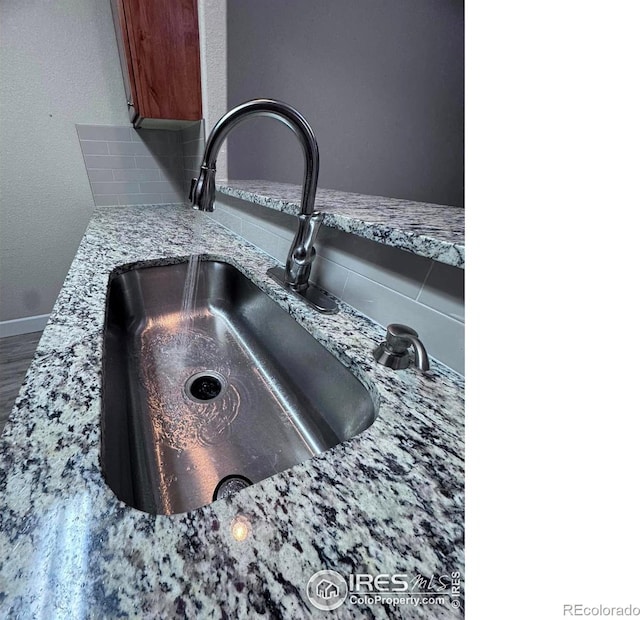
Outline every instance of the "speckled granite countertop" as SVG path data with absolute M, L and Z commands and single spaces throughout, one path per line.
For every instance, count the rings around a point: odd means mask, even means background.
M 358 573 L 435 577 L 430 589 L 423 580 L 421 590 L 435 591 L 440 577 L 463 570 L 463 379 L 435 362 L 429 377 L 410 370 L 395 372 L 372 363 L 371 351 L 385 331 L 343 304 L 338 315 L 324 316 L 315 313 L 263 275 L 274 261 L 203 214 L 184 207 L 109 207 L 96 209 L 57 301 L 0 443 L 0 617 L 25 618 L 207 617 L 226 618 L 285 617 L 394 617 L 463 618 L 461 599 L 446 593 L 442 601 L 419 606 L 347 602 L 331 613 L 314 609 L 306 598 L 306 583 L 317 570 L 332 569 L 345 576 Z M 122 504 L 102 479 L 99 460 L 102 333 L 107 282 L 113 267 L 134 261 L 187 255 L 204 252 L 236 266 L 287 311 L 358 376 L 379 403 L 378 417 L 364 433 L 312 459 L 217 502 L 186 514 L 155 517 Z M 250 526 L 249 536 L 241 542 L 232 537 L 231 526 L 240 515 Z
M 381 243 L 399 248 L 455 267 L 464 268 L 465 262 L 464 231 L 464 208 L 360 194 L 319 188 L 316 195 L 316 209 L 326 213 L 322 224 Z M 257 180 L 232 180 L 219 183 L 216 191 L 238 198 L 254 202 L 266 207 L 294 215 L 298 214 L 301 195 L 301 186 Z

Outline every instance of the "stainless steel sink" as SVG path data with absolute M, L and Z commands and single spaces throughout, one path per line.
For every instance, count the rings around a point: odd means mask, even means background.
M 239 271 L 225 262 L 195 260 L 163 266 L 138 266 L 112 277 L 108 289 L 103 351 L 103 378 L 101 464 L 106 481 L 121 501 L 152 514 L 171 514 L 195 509 L 291 467 L 357 435 L 372 424 L 376 414 L 374 403 L 361 382 L 283 310 Z

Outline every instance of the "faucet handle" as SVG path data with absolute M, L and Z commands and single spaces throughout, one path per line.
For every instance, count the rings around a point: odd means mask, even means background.
M 195 209 L 213 213 L 216 190 L 215 183 L 215 174 L 216 170 L 214 161 L 212 166 L 208 166 L 203 163 L 200 170 L 199 176 L 192 178 L 191 183 L 189 197 L 191 201 L 191 206 Z
M 415 355 L 415 364 L 417 368 L 423 372 L 429 371 L 429 360 L 427 352 L 423 344 L 419 339 L 417 332 L 408 326 L 401 324 L 389 324 L 387 328 L 386 340 L 374 350 L 373 355 L 377 362 L 382 364 L 395 370 L 408 368 L 410 362 L 409 347 L 413 347 Z
M 324 214 L 315 210 L 311 215 L 301 214 L 298 215 L 300 230 L 300 243 L 295 249 L 293 253 L 293 259 L 297 264 L 302 266 L 310 264 L 313 260 L 315 256 L 314 244 L 319 233 Z

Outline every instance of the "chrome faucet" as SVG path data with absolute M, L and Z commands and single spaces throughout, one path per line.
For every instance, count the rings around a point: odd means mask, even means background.
M 248 118 L 255 116 L 268 116 L 281 121 L 295 133 L 302 147 L 305 161 L 304 183 L 302 189 L 301 209 L 298 215 L 298 228 L 288 253 L 284 269 L 275 266 L 266 272 L 280 284 L 302 298 L 320 312 L 329 313 L 337 312 L 337 305 L 322 291 L 309 282 L 311 267 L 316 254 L 314 246 L 323 217 L 322 213 L 314 210 L 319 168 L 319 153 L 316 138 L 308 122 L 297 110 L 285 103 L 269 99 L 256 99 L 244 103 L 229 111 L 217 122 L 208 139 L 206 146 L 199 177 L 192 180 L 190 196 L 194 208 L 209 212 L 214 211 L 216 159 L 222 143 L 233 128 Z
M 430 366 L 427 352 L 422 342 L 419 340 L 417 332 L 408 326 L 400 324 L 390 324 L 387 328 L 386 339 L 373 352 L 374 357 L 377 362 L 394 370 L 404 369 L 408 368 L 411 360 L 408 349 L 412 346 L 414 350 L 415 358 L 415 366 L 424 373 L 428 371 Z

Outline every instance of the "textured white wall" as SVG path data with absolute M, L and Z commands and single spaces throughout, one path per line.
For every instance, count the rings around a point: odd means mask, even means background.
M 49 313 L 51 309 L 91 214 L 93 200 L 74 124 L 105 124 L 128 125 L 128 119 L 110 6 L 106 0 L 1 0 L 0 9 L 0 321 Z
M 215 123 L 227 112 L 227 0 L 198 0 L 201 59 L 203 110 L 205 122 L 205 140 Z M 227 179 L 227 147 L 225 142 L 218 155 L 216 175 L 218 179 Z

